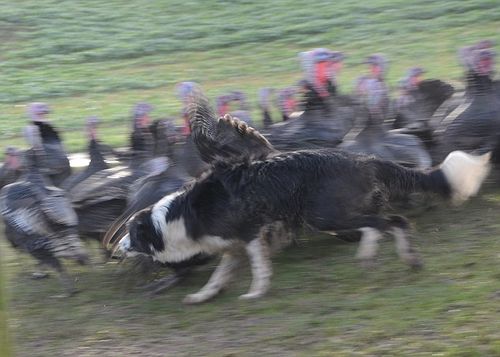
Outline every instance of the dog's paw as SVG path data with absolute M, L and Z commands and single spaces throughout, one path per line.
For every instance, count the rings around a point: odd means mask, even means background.
M 409 265 L 411 269 L 417 271 L 423 269 L 424 265 L 422 260 L 418 254 L 412 253 L 414 254 L 409 254 L 408 256 L 404 258 L 404 261 Z
M 72 289 L 72 290 L 56 295 L 49 296 L 51 297 L 49 298 L 56 299 L 67 299 L 72 297 L 79 293 L 80 291 L 76 289 Z
M 183 303 L 186 304 L 190 305 L 203 303 L 204 302 L 208 300 L 208 298 L 203 294 L 196 293 L 194 294 L 190 294 L 186 296 L 183 300 Z
M 362 269 L 367 270 L 367 271 L 374 270 L 377 266 L 376 260 L 372 258 L 366 258 L 362 259 L 359 259 L 359 263 Z
M 31 275 L 31 279 L 36 280 L 44 279 L 49 277 L 49 274 L 45 272 L 33 272 Z
M 251 300 L 260 298 L 264 296 L 265 294 L 265 292 L 254 292 L 250 293 L 247 293 L 239 296 L 239 299 L 242 300 Z

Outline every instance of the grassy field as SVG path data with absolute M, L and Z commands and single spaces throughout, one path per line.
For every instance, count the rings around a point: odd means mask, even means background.
M 25 104 L 31 101 L 48 101 L 54 109 L 53 118 L 57 126 L 65 130 L 66 146 L 72 151 L 85 147 L 85 138 L 81 133 L 84 117 L 98 114 L 105 122 L 103 130 L 105 141 L 116 146 L 125 144 L 130 109 L 136 101 L 147 100 L 155 105 L 154 117 L 176 116 L 181 108 L 173 89 L 175 83 L 184 80 L 194 80 L 202 83 L 212 97 L 228 90 L 244 90 L 250 97 L 256 118 L 256 91 L 263 86 L 284 87 L 293 83 L 301 77 L 296 53 L 318 46 L 340 49 L 348 54 L 345 71 L 340 79 L 343 90 L 348 91 L 353 81 L 364 69 L 359 63 L 366 55 L 376 51 L 386 53 L 391 60 L 390 83 L 394 84 L 409 66 L 421 65 L 427 68 L 429 77 L 438 77 L 458 83 L 461 73 L 455 56 L 458 47 L 482 38 L 499 39 L 500 17 L 497 0 L 450 0 L 443 2 L 425 0 L 414 3 L 403 0 L 376 0 L 368 2 L 334 1 L 314 1 L 306 6 L 301 2 L 290 0 L 262 1 L 203 1 L 151 0 L 111 1 L 84 0 L 78 1 L 24 0 L 16 2 L 0 1 L 0 135 L 5 144 L 22 144 L 19 134 L 26 121 Z
M 61 292 L 57 279 L 31 281 L 28 274 L 33 267 L 32 260 L 1 246 L 8 279 L 10 325 L 18 356 L 119 356 L 130 355 L 163 356 L 482 356 L 500 356 L 500 225 L 498 221 L 500 206 L 500 190 L 492 185 L 480 196 L 460 208 L 438 207 L 412 218 L 414 229 L 413 239 L 424 259 L 425 269 L 414 273 L 397 260 L 392 241 L 382 241 L 376 269 L 367 271 L 359 267 L 354 257 L 357 245 L 338 242 L 330 236 L 314 236 L 280 254 L 273 260 L 274 274 L 272 288 L 268 296 L 255 302 L 238 301 L 237 296 L 245 292 L 250 282 L 248 268 L 243 269 L 239 279 L 214 301 L 200 306 L 182 306 L 181 300 L 185 294 L 197 291 L 208 278 L 211 267 L 203 268 L 181 285 L 168 293 L 152 298 L 134 289 L 136 283 L 152 278 L 115 263 L 99 264 L 92 269 L 71 268 L 81 293 L 71 298 L 63 300 L 49 297 Z

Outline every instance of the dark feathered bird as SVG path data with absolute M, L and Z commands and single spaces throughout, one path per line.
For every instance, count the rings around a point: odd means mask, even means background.
M 8 147 L 5 152 L 5 157 L 3 165 L 0 168 L 0 188 L 10 183 L 14 182 L 22 175 L 23 171 L 22 159 L 22 155 L 21 151 L 17 149 L 12 147 Z
M 37 126 L 41 134 L 43 149 L 45 151 L 43 169 L 45 174 L 55 186 L 59 186 L 65 179 L 71 175 L 71 169 L 69 160 L 57 133 L 51 124 L 43 122 L 33 122 L 33 125 Z
M 187 174 L 192 177 L 198 177 L 210 167 L 202 160 L 199 150 L 197 148 L 192 134 L 190 134 L 185 141 L 174 146 L 172 158 L 173 163 L 179 168 L 183 170 Z
M 97 137 L 97 127 L 99 120 L 95 116 L 87 119 L 86 131 L 89 138 L 88 151 L 90 161 L 87 168 L 67 178 L 61 185 L 64 190 L 69 191 L 78 184 L 99 171 L 109 168 L 106 162 L 103 154 L 101 150 L 101 145 Z
M 409 134 L 403 134 L 396 132 L 388 131 L 381 125 L 376 125 L 367 124 L 357 135 L 353 140 L 346 140 L 338 147 L 344 150 L 360 154 L 369 155 L 373 155 L 381 159 L 395 162 L 404 166 L 422 169 L 426 169 L 431 167 L 432 161 L 430 156 L 421 140 L 416 136 Z
M 434 79 L 428 79 L 420 82 L 417 87 L 407 91 L 406 95 L 402 96 L 395 107 L 395 119 L 393 125 L 394 129 L 401 129 L 400 133 L 413 134 L 419 136 L 424 142 L 429 144 L 432 139 L 432 132 L 435 128 L 431 120 L 435 113 L 455 92 L 454 88 L 449 84 L 440 80 Z
M 322 97 L 310 86 L 306 86 L 305 91 L 304 110 L 300 116 L 282 123 L 278 123 L 270 126 L 267 136 L 275 148 L 285 151 L 326 147 L 333 147 L 337 146 L 352 127 L 355 121 L 357 113 L 357 109 L 355 103 L 344 96 L 334 95 Z
M 491 150 L 496 144 L 497 140 L 497 136 L 500 131 L 500 100 L 494 82 L 489 76 L 485 75 L 474 74 L 469 76 L 466 90 L 466 94 L 459 105 L 441 121 L 436 131 L 436 139 L 439 144 L 434 154 L 436 161 L 440 160 L 449 152 L 456 149 L 463 150 L 485 152 Z
M 381 90 L 377 87 L 372 90 L 366 90 L 365 94 L 366 98 L 364 106 L 363 122 L 348 133 L 339 147 L 345 150 L 360 154 L 370 155 L 374 155 L 378 158 L 395 162 L 405 166 L 423 169 L 429 168 L 432 163 L 431 158 L 424 145 L 419 138 L 415 136 L 387 130 L 384 124 L 386 110 L 370 108 L 370 103 L 375 103 L 377 99 L 381 96 Z
M 127 167 L 121 166 L 99 171 L 78 184 L 68 191 L 68 196 L 79 218 L 79 223 L 78 227 L 80 234 L 84 237 L 100 240 L 103 234 L 117 217 L 119 217 L 126 207 L 126 200 L 130 187 L 142 174 L 136 170 L 133 170 Z
M 149 160 L 137 167 L 133 168 L 125 166 L 118 166 L 103 170 L 97 172 L 78 184 L 68 191 L 68 196 L 79 218 L 79 231 L 81 236 L 101 241 L 104 234 L 115 220 L 123 213 L 127 206 L 127 200 L 132 187 L 137 180 L 148 175 L 159 173 L 157 165 L 158 160 L 163 161 L 163 157 Z
M 262 88 L 259 92 L 259 106 L 262 112 L 262 116 L 263 128 L 267 128 L 274 123 L 273 122 L 271 115 L 271 106 L 272 100 L 271 98 L 274 92 L 274 89 L 270 88 Z
M 5 235 L 14 247 L 27 252 L 42 263 L 58 271 L 63 284 L 69 294 L 74 291 L 71 281 L 65 272 L 60 260 L 62 258 L 72 259 L 82 264 L 86 263 L 88 259 L 87 254 L 78 235 L 78 218 L 69 201 L 65 196 L 63 190 L 50 185 L 40 172 L 41 157 L 44 153 L 40 146 L 36 145 L 26 153 L 27 172 L 20 180 L 4 187 L 0 192 L 0 212 L 5 224 Z
M 202 158 L 206 162 L 221 160 L 238 161 L 242 159 L 257 159 L 265 157 L 275 151 L 271 144 L 262 135 L 242 121 L 236 120 L 229 115 L 219 118 L 217 118 L 207 98 L 199 92 L 195 92 L 192 99 L 196 98 L 188 107 L 193 140 Z
M 158 168 L 150 174 L 137 180 L 131 187 L 127 201 L 127 209 L 135 212 L 156 202 L 167 194 L 176 191 L 184 185 L 191 177 L 185 175 L 177 166 L 168 164 L 168 162 L 164 164 L 160 164 Z
M 99 144 L 96 138 L 95 127 L 97 123 L 93 119 L 88 125 L 90 139 L 89 150 L 91 161 L 88 168 L 79 176 L 75 178 L 76 183 L 72 180 L 65 186 L 72 204 L 79 217 L 79 232 L 82 237 L 101 240 L 104 234 L 111 225 L 124 211 L 127 205 L 127 200 L 131 187 L 137 179 L 156 171 L 151 149 L 153 145 L 151 133 L 148 128 L 137 128 L 133 135 L 133 153 L 128 166 L 121 166 L 103 169 L 107 166 L 99 149 Z

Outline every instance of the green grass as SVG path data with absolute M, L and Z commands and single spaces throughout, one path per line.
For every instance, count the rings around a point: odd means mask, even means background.
M 369 271 L 362 270 L 354 257 L 357 245 L 336 242 L 331 236 L 311 236 L 273 259 L 274 273 L 271 292 L 265 298 L 252 302 L 239 301 L 237 297 L 248 289 L 250 281 L 248 267 L 243 269 L 238 280 L 212 302 L 198 306 L 182 306 L 182 297 L 200 288 L 208 279 L 211 267 L 203 268 L 180 286 L 161 296 L 150 298 L 132 288 L 136 283 L 150 278 L 114 263 L 96 266 L 92 269 L 70 268 L 82 293 L 70 299 L 61 300 L 49 297 L 61 292 L 56 278 L 43 281 L 31 281 L 27 275 L 33 267 L 32 260 L 2 246 L 8 281 L 10 327 L 19 356 L 71 355 L 100 356 L 132 355 L 138 353 L 150 356 L 282 356 L 409 356 L 500 356 L 500 264 L 500 226 L 497 213 L 500 208 L 500 190 L 496 187 L 489 187 L 478 197 L 460 208 L 438 207 L 412 218 L 414 226 L 413 240 L 424 259 L 425 267 L 421 272 L 413 272 L 397 259 L 392 241 L 384 240 L 380 247 L 377 267 Z
M 180 105 L 173 92 L 174 83 L 184 80 L 195 80 L 202 83 L 212 97 L 228 90 L 239 89 L 249 94 L 257 118 L 256 100 L 258 88 L 265 86 L 285 87 L 301 77 L 296 53 L 319 45 L 344 50 L 349 56 L 340 81 L 343 89 L 348 91 L 353 81 L 364 69 L 359 63 L 368 53 L 385 52 L 391 60 L 390 83 L 394 84 L 409 66 L 420 64 L 429 70 L 428 75 L 458 82 L 462 73 L 456 59 L 456 48 L 482 38 L 499 39 L 500 16 L 497 0 L 453 0 L 438 2 L 426 0 L 413 3 L 403 0 L 380 0 L 358 3 L 347 1 L 314 1 L 305 6 L 302 2 L 289 0 L 265 1 L 153 1 L 147 0 L 111 1 L 84 0 L 80 1 L 24 0 L 15 2 L 1 1 L 0 30 L 0 136 L 5 144 L 22 144 L 19 134 L 25 122 L 25 104 L 34 100 L 50 102 L 54 109 L 53 118 L 57 126 L 64 130 L 68 148 L 72 151 L 84 149 L 85 139 L 81 133 L 84 117 L 93 114 L 101 116 L 105 122 L 105 141 L 122 146 L 126 141 L 130 108 L 138 100 L 147 100 L 156 105 L 154 117 L 175 116 L 179 113 Z

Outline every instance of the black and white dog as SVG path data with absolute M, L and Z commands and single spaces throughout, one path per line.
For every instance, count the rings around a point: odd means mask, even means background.
M 240 297 L 246 299 L 261 297 L 268 291 L 272 272 L 268 246 L 262 236 L 263 230 L 270 224 L 281 221 L 291 228 L 306 226 L 329 233 L 347 230 L 359 230 L 362 234 L 358 257 L 364 260 L 371 260 L 376 254 L 377 242 L 386 231 L 394 236 L 399 256 L 410 265 L 419 265 L 418 259 L 412 251 L 406 236 L 409 224 L 403 217 L 382 215 L 389 202 L 399 196 L 418 191 L 435 193 L 458 203 L 476 194 L 489 171 L 489 154 L 474 156 L 458 151 L 450 154 L 440 166 L 428 172 L 417 171 L 371 157 L 353 155 L 332 149 L 271 154 L 260 159 L 213 163 L 211 170 L 189 187 L 165 197 L 154 205 L 135 214 L 129 222 L 129 233 L 119 241 L 118 249 L 128 255 L 146 254 L 163 263 L 180 264 L 201 255 L 223 254 L 221 261 L 206 285 L 198 292 L 185 297 L 185 303 L 199 303 L 214 297 L 227 285 L 240 261 L 239 247 L 243 247 L 249 256 L 253 279 L 248 293 Z

